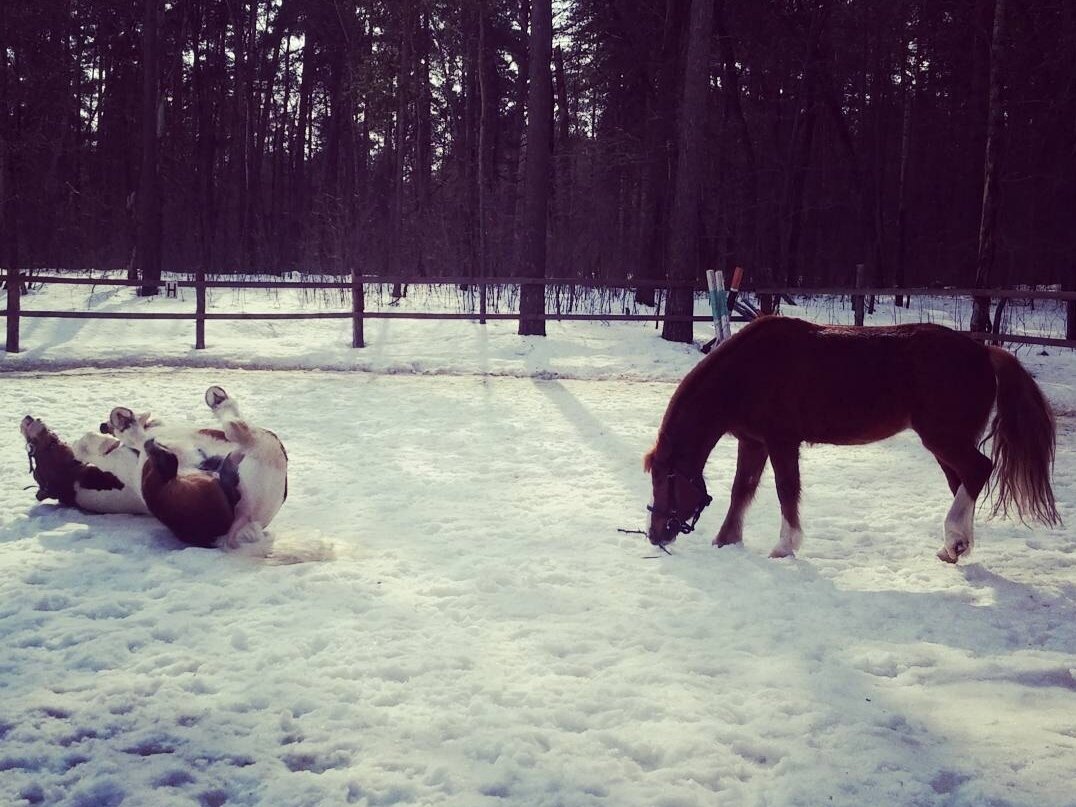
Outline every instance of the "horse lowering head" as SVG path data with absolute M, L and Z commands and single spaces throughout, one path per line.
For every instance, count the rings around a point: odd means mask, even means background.
M 676 540 L 679 535 L 692 532 L 702 512 L 712 502 L 701 474 L 688 471 L 678 465 L 671 456 L 665 454 L 659 445 L 644 457 L 644 470 L 652 476 L 652 502 L 648 507 L 650 518 L 647 533 L 648 539 L 652 545 L 663 546 Z

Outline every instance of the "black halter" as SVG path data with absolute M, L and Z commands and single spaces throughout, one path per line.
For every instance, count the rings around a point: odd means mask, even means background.
M 687 534 L 692 533 L 702 512 L 712 501 L 712 497 L 708 494 L 704 480 L 701 474 L 693 476 L 686 476 L 674 470 L 668 473 L 667 478 L 670 483 L 669 506 L 667 510 L 661 510 L 652 505 L 647 506 L 648 511 L 657 516 L 665 519 L 675 527 L 678 534 Z M 677 508 L 675 493 L 676 489 L 675 482 L 676 477 L 685 478 L 701 495 L 700 502 L 686 518 L 681 515 Z

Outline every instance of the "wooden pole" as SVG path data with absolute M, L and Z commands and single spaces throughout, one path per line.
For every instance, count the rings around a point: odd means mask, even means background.
M 852 302 L 854 314 L 854 324 L 857 326 L 863 326 L 865 317 L 865 300 L 864 295 L 858 294 L 852 295 Z M 856 264 L 855 285 L 856 289 L 863 288 L 866 284 L 866 273 L 864 264 Z
M 352 348 L 361 348 L 365 347 L 364 338 L 364 323 L 363 319 L 364 307 L 364 287 L 361 281 L 361 276 L 357 268 L 353 267 L 351 273 L 352 321 Z
M 1066 315 L 1067 319 L 1066 332 L 1066 339 L 1071 340 L 1076 340 L 1076 299 L 1066 301 Z M 1076 279 L 1070 275 L 1069 280 L 1063 284 L 1062 288 L 1070 291 L 1076 291 Z
M 205 274 L 204 269 L 199 268 L 196 272 L 195 281 L 196 303 L 196 340 L 195 349 L 205 349 L 205 329 L 206 297 Z
M 9 266 L 7 273 L 7 324 L 6 351 L 12 353 L 20 352 L 19 340 L 20 334 L 21 286 L 20 272 L 16 266 Z

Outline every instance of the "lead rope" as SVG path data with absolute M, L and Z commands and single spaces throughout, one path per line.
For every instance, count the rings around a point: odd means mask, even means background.
M 35 450 L 33 445 L 28 443 L 26 447 L 29 468 L 29 472 L 33 477 L 35 470 L 35 465 L 34 461 L 35 455 Z M 24 487 L 23 490 L 28 490 L 37 487 L 35 480 L 35 484 L 29 485 Z

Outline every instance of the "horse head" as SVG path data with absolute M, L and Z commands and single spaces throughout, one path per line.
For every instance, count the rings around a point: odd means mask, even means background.
M 83 465 L 77 460 L 70 447 L 39 419 L 26 415 L 21 422 L 20 430 L 26 442 L 31 474 L 38 485 L 36 497 L 40 501 L 51 498 L 57 499 L 64 504 L 72 504 L 75 497 L 75 485 Z
M 99 429 L 101 434 L 117 437 L 131 426 L 136 425 L 145 430 L 152 429 L 161 425 L 160 421 L 149 412 L 145 412 L 136 414 L 126 407 L 115 407 L 110 415 L 109 420 L 101 423 Z M 121 413 L 118 417 L 117 412 Z
M 702 474 L 688 469 L 685 463 L 680 463 L 659 444 L 644 457 L 644 470 L 652 476 L 652 501 L 648 508 L 650 515 L 647 535 L 651 545 L 662 546 L 671 543 L 680 535 L 692 532 L 703 510 L 711 503 Z

